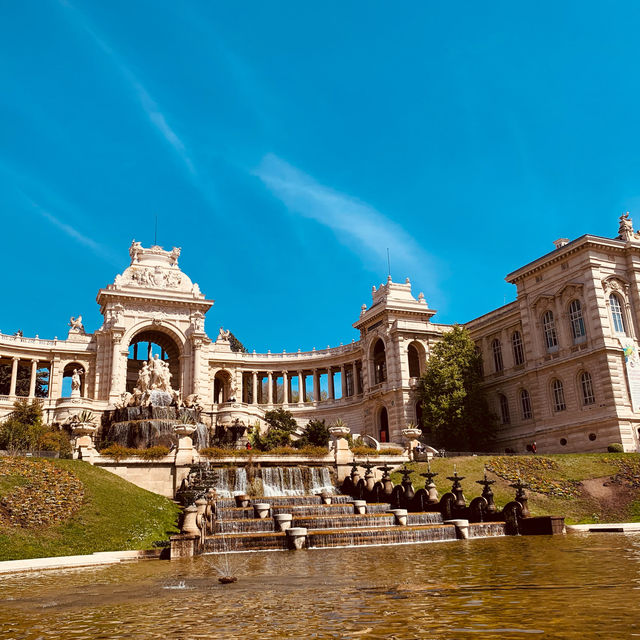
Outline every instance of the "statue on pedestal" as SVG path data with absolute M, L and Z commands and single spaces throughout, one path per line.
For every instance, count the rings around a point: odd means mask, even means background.
M 81 393 L 81 375 L 85 372 L 81 369 L 73 369 L 73 373 L 71 379 L 71 397 L 80 397 Z
M 71 317 L 69 323 L 68 323 L 70 328 L 69 333 L 84 333 L 84 327 L 82 321 L 82 317 L 80 314 L 77 318 Z

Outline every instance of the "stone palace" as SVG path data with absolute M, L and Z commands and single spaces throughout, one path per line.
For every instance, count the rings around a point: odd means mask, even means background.
M 0 418 L 9 414 L 16 397 L 40 397 L 47 422 L 63 422 L 84 409 L 97 413 L 135 401 L 136 386 L 142 367 L 156 367 L 158 376 L 187 403 L 197 403 L 211 426 L 262 423 L 266 410 L 285 406 L 303 426 L 310 418 L 345 421 L 354 433 L 367 434 L 382 442 L 401 441 L 401 429 L 421 419 L 415 388 L 431 349 L 449 327 L 431 321 L 436 312 L 427 305 L 423 295 L 413 296 L 410 282 L 398 283 L 389 280 L 373 290 L 370 307 L 363 305 L 354 327 L 361 333 L 358 341 L 334 348 L 294 353 L 247 353 L 235 350 L 233 336 L 222 328 L 210 335 L 205 331 L 205 317 L 213 304 L 178 266 L 180 249 L 144 248 L 135 240 L 129 249 L 131 263 L 111 284 L 97 292 L 103 323 L 93 334 L 85 331 L 81 317 L 71 319 L 67 340 L 52 340 L 0 334 Z M 604 451 L 609 443 L 621 442 L 627 451 L 639 450 L 640 404 L 640 365 L 637 336 L 640 325 L 640 238 L 627 214 L 621 217 L 618 235 L 612 239 L 590 235 L 555 241 L 555 250 L 507 275 L 507 281 L 517 286 L 517 300 L 465 324 L 483 355 L 487 396 L 499 423 L 497 449 L 522 451 L 535 440 L 539 452 Z

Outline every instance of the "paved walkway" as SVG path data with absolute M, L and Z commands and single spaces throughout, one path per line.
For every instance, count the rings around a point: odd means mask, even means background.
M 594 532 L 631 532 L 640 531 L 640 522 L 636 523 L 605 523 L 593 524 L 571 525 L 566 525 L 567 533 Z
M 89 555 L 81 555 L 26 559 L 0 562 L 0 574 L 24 571 L 70 568 L 115 564 L 124 561 L 155 558 L 160 557 L 160 550 L 140 551 L 136 550 L 109 552 L 99 552 Z

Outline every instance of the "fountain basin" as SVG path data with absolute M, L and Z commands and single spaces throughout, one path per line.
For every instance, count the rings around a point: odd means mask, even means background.
M 366 513 L 366 509 L 367 503 L 365 500 L 354 500 L 353 502 L 354 512 L 357 514 L 364 514 Z
M 260 518 L 264 518 L 268 517 L 271 505 L 268 503 L 254 503 L 254 510 L 256 517 Z
M 288 529 L 287 528 L 286 532 L 289 544 L 291 549 L 298 550 L 304 548 L 308 532 L 308 528 L 298 527 L 292 527 Z
M 393 509 L 389 511 L 394 515 L 395 519 L 395 525 L 406 526 L 407 524 L 408 513 L 407 509 Z
M 444 524 L 453 524 L 456 529 L 456 534 L 459 539 L 469 539 L 469 521 L 465 519 L 453 519 L 444 521 Z
M 293 520 L 293 516 L 294 515 L 282 513 L 274 515 L 274 520 L 276 524 L 277 530 L 282 531 L 286 531 L 291 528 L 291 525 Z

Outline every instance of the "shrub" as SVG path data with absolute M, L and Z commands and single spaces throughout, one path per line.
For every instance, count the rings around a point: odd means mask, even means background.
M 610 453 L 623 453 L 624 451 L 623 445 L 620 443 L 612 443 L 608 445 L 607 450 Z
M 122 446 L 123 445 L 114 444 L 104 449 L 100 450 L 100 454 L 118 461 L 124 458 L 129 457 L 135 456 L 139 451 L 139 450 Z
M 300 448 L 296 448 L 288 446 L 282 447 L 276 447 L 264 453 L 275 455 L 295 455 L 304 456 L 312 458 L 318 458 L 326 456 L 328 454 L 328 450 L 324 447 L 318 447 L 308 445 Z
M 51 429 L 44 432 L 41 436 L 37 444 L 38 451 L 51 451 L 58 452 L 60 458 L 72 458 L 72 452 L 70 440 L 68 434 L 63 429 Z
M 138 455 L 142 458 L 146 460 L 153 460 L 163 458 L 169 454 L 169 448 L 164 446 L 155 446 L 145 449 L 139 450 L 136 455 Z
M 236 457 L 249 456 L 252 452 L 252 450 L 233 449 L 220 447 L 207 447 L 199 451 L 200 455 L 212 459 L 218 459 L 231 456 Z

